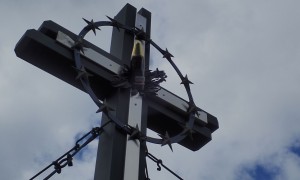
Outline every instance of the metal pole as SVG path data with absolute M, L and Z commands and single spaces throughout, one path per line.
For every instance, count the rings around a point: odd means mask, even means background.
M 105 128 L 103 133 L 99 140 L 94 180 L 123 180 L 124 175 L 125 155 L 125 151 L 127 140 L 127 136 L 122 132 L 116 128 L 114 124 L 110 124 Z M 122 64 L 130 65 L 130 61 L 133 44 L 133 35 L 123 30 L 118 31 L 116 27 L 113 30 L 110 53 L 118 58 L 122 60 Z M 114 113 L 115 117 L 127 123 L 128 112 L 128 108 L 130 95 L 130 89 L 117 89 L 116 92 L 112 92 L 111 96 L 106 98 L 106 103 L 115 110 Z M 115 17 L 115 19 L 121 23 L 129 26 L 134 27 L 135 23 L 136 12 L 136 8 L 135 8 L 127 3 Z M 102 120 L 102 124 L 108 121 L 108 118 L 103 114 Z
M 127 142 L 125 158 L 124 180 L 138 180 L 139 178 L 139 168 L 141 164 L 140 163 L 140 142 L 137 140 L 131 140 Z M 143 103 L 143 97 L 138 94 L 135 95 L 130 97 L 129 104 L 128 125 L 138 128 L 141 127 L 142 119 L 143 107 L 142 109 Z M 136 17 L 135 27 L 139 28 L 140 29 L 146 29 L 146 25 L 147 19 L 138 13 Z M 145 52 L 145 47 L 143 44 L 141 51 Z M 143 59 L 144 57 L 144 53 L 143 54 Z

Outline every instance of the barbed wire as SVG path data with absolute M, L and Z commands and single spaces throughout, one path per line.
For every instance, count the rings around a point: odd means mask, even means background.
M 92 74 L 89 74 L 81 60 L 81 56 L 84 52 L 85 48 L 87 48 L 84 41 L 84 37 L 91 31 L 96 35 L 96 30 L 103 26 L 111 26 L 117 28 L 118 30 L 122 29 L 131 34 L 135 35 L 136 39 L 143 41 L 151 45 L 161 53 L 163 57 L 168 61 L 181 79 L 181 83 L 184 87 L 187 93 L 189 100 L 187 110 L 187 120 L 185 124 L 180 132 L 172 136 L 171 137 L 166 130 L 165 134 L 159 134 L 160 138 L 156 138 L 147 136 L 141 132 L 138 134 L 142 134 L 141 138 L 146 141 L 151 143 L 164 145 L 168 145 L 172 149 L 172 143 L 178 143 L 187 137 L 190 137 L 193 128 L 195 124 L 195 115 L 199 115 L 199 111 L 203 111 L 195 105 L 193 97 L 190 88 L 190 84 L 194 84 L 189 80 L 187 75 L 183 75 L 172 59 L 173 55 L 169 52 L 167 48 L 164 50 L 153 41 L 143 30 L 136 27 L 132 27 L 121 23 L 114 19 L 107 16 L 110 21 L 100 21 L 94 22 L 93 20 L 89 21 L 83 18 L 87 25 L 82 29 L 78 35 L 73 46 L 73 52 L 77 74 L 78 72 L 76 79 L 80 80 L 83 87 L 98 107 L 99 108 L 97 112 L 100 112 L 108 107 L 104 103 L 100 101 L 91 87 L 89 78 Z M 154 92 L 159 90 L 157 85 L 163 81 L 165 81 L 166 76 L 162 72 L 157 69 L 157 73 L 153 72 L 154 78 L 151 82 L 153 86 L 150 85 L 150 94 L 157 94 Z M 120 120 L 113 115 L 109 115 L 109 119 L 113 121 L 118 127 L 122 128 L 129 125 Z M 121 75 L 118 79 L 120 82 L 116 84 L 113 80 L 111 85 L 115 85 L 120 89 L 120 83 L 125 86 L 129 87 L 127 80 L 129 78 L 123 77 Z M 156 80 L 155 81 L 155 76 L 160 78 Z M 128 67 L 124 67 L 123 69 L 128 69 Z M 145 92 L 140 92 L 141 95 Z M 151 75 L 149 77 L 151 80 Z

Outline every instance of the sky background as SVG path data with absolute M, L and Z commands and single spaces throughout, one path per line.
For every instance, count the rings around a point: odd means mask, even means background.
M 100 122 L 100 116 L 94 112 L 98 109 L 88 95 L 22 60 L 17 57 L 14 52 L 15 45 L 27 29 L 37 29 L 44 20 L 52 20 L 77 34 L 86 25 L 82 17 L 96 21 L 106 20 L 105 14 L 112 17 L 128 2 L 138 9 L 143 7 L 152 12 L 152 39 L 163 48 L 167 48 L 174 56 L 174 61 L 184 74 L 188 74 L 189 79 L 195 84 L 191 87 L 197 106 L 218 117 L 220 127 L 213 135 L 212 141 L 198 151 L 192 152 L 178 145 L 173 146 L 173 154 L 167 146 L 149 145 L 149 151 L 162 160 L 169 167 L 186 180 L 251 180 L 256 179 L 295 180 L 300 178 L 300 34 L 300 0 L 254 0 L 250 1 L 228 0 L 192 0 L 188 1 L 176 0 L 168 1 L 156 0 L 104 1 L 88 0 L 84 1 L 74 0 L 38 0 L 0 0 L 0 142 L 0 179 L 11 180 L 28 179 L 65 152 L 71 148 L 79 135 L 89 130 Z M 51 179 L 78 180 L 93 180 L 97 144 L 95 140 L 74 162 L 74 167 L 64 168 L 61 175 L 56 175 Z M 151 57 L 153 68 L 159 67 L 167 72 L 168 78 L 163 86 L 186 98 L 186 94 L 171 66 L 164 61 L 159 53 L 152 48 Z M 108 50 L 110 45 L 111 28 L 103 28 L 102 32 L 97 32 L 97 37 L 87 35 L 87 39 L 104 49 Z M 148 161 L 151 179 L 177 179 L 166 171 L 157 172 L 153 161 Z

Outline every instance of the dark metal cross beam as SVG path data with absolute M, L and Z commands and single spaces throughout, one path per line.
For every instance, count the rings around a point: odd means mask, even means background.
M 73 47 L 78 36 L 57 24 L 51 21 L 45 21 L 38 30 L 31 29 L 27 30 L 16 46 L 15 51 L 17 56 L 68 83 L 82 90 L 85 90 L 80 81 L 76 80 L 78 76 L 78 72 L 74 70 L 74 66 Z M 122 68 L 123 64 L 130 65 L 130 58 L 133 45 L 134 36 L 129 32 L 115 27 L 113 31 L 111 49 L 110 54 L 105 51 L 85 40 L 84 41 L 85 47 L 84 54 L 81 54 L 81 61 L 88 73 L 92 75 L 89 79 L 91 86 L 97 97 L 101 100 L 106 100 L 108 104 L 116 110 L 115 114 L 117 118 L 127 121 L 126 117 L 130 114 L 127 107 L 130 103 L 130 91 L 113 87 L 111 83 L 114 78 Z M 160 134 L 165 134 L 166 130 L 170 136 L 178 134 L 182 129 L 186 122 L 188 115 L 189 102 L 188 102 L 163 88 L 155 96 L 146 97 L 142 104 L 142 116 L 141 131 L 146 133 L 146 127 Z M 98 153 L 98 158 L 107 158 L 109 164 L 97 164 L 98 168 L 103 170 L 96 172 L 95 180 L 100 172 L 104 178 L 113 177 L 110 179 L 122 179 L 123 175 L 119 175 L 113 172 L 113 168 L 124 169 L 124 164 L 118 162 L 125 162 L 123 151 L 126 146 L 126 136 L 112 126 L 106 129 L 108 134 L 104 139 L 103 135 L 100 140 L 101 149 Z M 198 150 L 211 140 L 211 133 L 215 131 L 218 127 L 218 123 L 217 118 L 199 108 L 199 116 L 196 116 L 195 123 L 193 127 L 193 138 L 186 138 L 178 143 L 193 151 Z M 128 4 L 118 13 L 115 19 L 122 24 L 134 27 L 138 25 L 137 22 L 144 22 L 146 34 L 150 36 L 151 20 L 151 13 L 142 8 L 137 14 L 135 8 Z M 146 68 L 149 63 L 150 46 L 146 44 L 145 48 Z M 104 115 L 102 122 L 108 121 Z M 138 179 L 142 179 L 141 175 Z M 143 152 L 141 151 L 141 157 Z

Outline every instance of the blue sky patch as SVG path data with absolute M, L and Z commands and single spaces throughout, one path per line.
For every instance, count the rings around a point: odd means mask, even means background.
M 80 150 L 74 157 L 76 160 L 80 160 L 80 161 L 84 160 L 84 154 L 89 153 L 91 153 L 91 149 L 89 148 L 89 144 L 87 145 Z M 76 141 L 83 137 L 86 134 L 84 133 L 77 133 L 75 136 L 75 144 L 76 142 Z M 80 146 L 81 146 L 91 137 L 93 136 L 90 134 L 79 142 Z M 93 141 L 97 141 L 99 137 L 98 137 L 93 140 Z
M 266 167 L 260 164 L 258 164 L 250 168 L 245 168 L 247 169 L 243 172 L 246 173 L 252 178 L 256 180 L 271 180 L 275 178 L 279 173 L 279 169 L 278 168 L 274 168 Z
M 289 148 L 290 151 L 300 157 L 300 143 L 298 140 L 294 145 Z
M 85 160 L 84 159 L 84 155 L 87 153 L 90 153 L 90 150 L 88 146 L 85 147 L 78 152 L 74 157 L 74 159 L 81 161 Z

